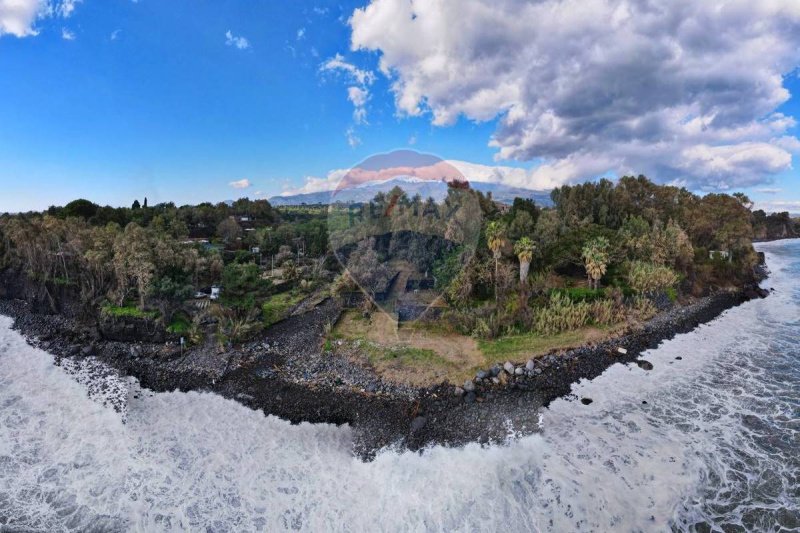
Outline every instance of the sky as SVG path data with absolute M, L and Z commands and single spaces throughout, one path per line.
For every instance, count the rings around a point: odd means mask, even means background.
M 466 0 L 281 1 L 225 0 L 0 0 L 0 213 L 43 209 L 82 197 L 104 205 L 130 205 L 135 198 L 181 204 L 334 189 L 342 171 L 373 155 L 399 149 L 419 150 L 453 162 L 469 178 L 537 189 L 626 174 L 643 174 L 660 183 L 678 184 L 698 193 L 743 191 L 765 210 L 800 212 L 800 182 L 795 165 L 800 148 L 797 120 L 800 115 L 800 3 L 796 0 Z

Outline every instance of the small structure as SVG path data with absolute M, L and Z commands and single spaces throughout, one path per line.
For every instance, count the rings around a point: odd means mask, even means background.
M 220 292 L 221 288 L 214 285 L 211 289 L 210 299 L 213 300 L 218 300 L 220 295 Z
M 713 260 L 718 259 L 728 260 L 730 261 L 732 257 L 728 250 L 711 250 L 709 253 L 709 258 Z
M 512 207 L 512 206 L 508 204 L 499 201 L 495 201 L 493 202 L 499 213 L 504 214 L 509 213 Z

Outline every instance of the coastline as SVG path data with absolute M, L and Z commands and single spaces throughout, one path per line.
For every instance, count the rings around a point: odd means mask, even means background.
M 341 311 L 332 299 L 304 314 L 293 316 L 275 325 L 256 340 L 221 353 L 201 347 L 182 353 L 176 345 L 149 343 L 131 343 L 101 340 L 98 331 L 64 315 L 38 314 L 23 300 L 0 299 L 0 314 L 13 318 L 15 328 L 30 344 L 54 354 L 57 365 L 65 357 L 95 357 L 125 376 L 137 377 L 142 387 L 158 392 L 199 390 L 216 393 L 249 407 L 293 422 L 348 424 L 354 429 L 355 453 L 369 459 L 379 449 L 390 445 L 415 450 L 432 445 L 458 446 L 473 442 L 486 443 L 506 440 L 510 431 L 527 432 L 536 431 L 539 408 L 569 394 L 573 382 L 596 377 L 613 364 L 637 362 L 645 370 L 650 363 L 640 360 L 638 355 L 668 339 L 710 321 L 728 309 L 753 298 L 766 296 L 762 290 L 752 287 L 719 292 L 660 313 L 651 320 L 612 339 L 567 350 L 559 350 L 534 360 L 531 368 L 514 373 L 517 368 L 525 368 L 525 361 L 507 373 L 497 366 L 503 380 L 499 385 L 489 377 L 473 380 L 474 392 L 447 383 L 420 389 L 384 382 L 365 367 L 323 353 L 320 347 L 325 325 Z

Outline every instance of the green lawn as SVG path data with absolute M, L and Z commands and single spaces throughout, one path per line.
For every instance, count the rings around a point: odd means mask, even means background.
M 550 336 L 543 336 L 532 333 L 503 337 L 492 340 L 478 340 L 479 349 L 491 360 L 507 359 L 513 361 L 520 361 L 525 358 L 544 354 L 554 349 L 571 348 L 593 341 L 597 341 L 598 337 L 608 333 L 611 328 L 583 328 L 578 330 L 570 331 Z
M 290 309 L 302 301 L 305 296 L 301 291 L 289 291 L 287 292 L 274 295 L 267 299 L 262 305 L 262 312 L 264 324 L 267 327 L 285 318 Z

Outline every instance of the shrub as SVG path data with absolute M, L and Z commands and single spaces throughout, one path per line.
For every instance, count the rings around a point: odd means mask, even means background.
M 590 302 L 605 298 L 605 291 L 602 289 L 593 289 L 586 287 L 572 287 L 570 288 L 565 288 L 555 289 L 551 292 L 565 296 L 573 302 Z
M 179 314 L 174 315 L 172 320 L 166 330 L 170 333 L 182 335 L 188 332 L 190 328 L 190 322 L 187 316 L 181 313 L 177 313 Z
M 615 305 L 613 301 L 609 299 L 599 300 L 594 301 L 589 304 L 589 314 L 593 323 L 597 325 L 610 325 L 620 321 L 620 317 L 619 308 Z
M 657 313 L 657 309 L 654 303 L 650 299 L 643 297 L 635 297 L 632 308 L 637 318 L 641 320 L 647 320 L 653 317 Z
M 675 285 L 678 281 L 678 276 L 670 267 L 656 265 L 649 263 L 638 261 L 634 261 L 629 265 L 628 274 L 628 281 L 631 287 L 640 295 L 652 294 L 663 291 Z
M 534 317 L 534 327 L 536 331 L 543 335 L 553 335 L 564 331 L 578 329 L 586 325 L 589 320 L 589 305 L 585 302 L 573 302 L 567 297 L 558 293 L 554 293 L 551 297 L 549 305 L 536 311 Z

